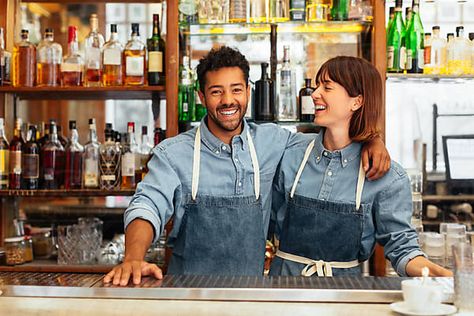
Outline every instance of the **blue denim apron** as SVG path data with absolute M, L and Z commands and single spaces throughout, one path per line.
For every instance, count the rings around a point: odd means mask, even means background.
M 196 133 L 194 145 L 193 172 L 191 196 L 188 196 L 184 214 L 174 247 L 168 271 L 169 274 L 205 275 L 242 275 L 259 276 L 263 274 L 264 264 L 265 242 L 263 223 L 262 207 L 260 198 L 260 174 L 258 161 L 255 148 L 250 134 L 247 130 L 247 137 L 254 173 L 254 188 L 255 196 L 236 196 L 220 197 L 197 194 L 199 181 L 201 140 L 200 127 Z
M 295 195 L 297 185 L 314 145 L 314 139 L 308 146 L 296 176 L 291 190 L 287 208 L 287 215 L 284 219 L 279 248 L 271 266 L 270 275 L 312 276 L 315 272 L 319 276 L 361 275 L 358 259 L 363 229 L 363 207 L 361 207 L 361 198 L 365 177 L 365 173 L 361 163 L 359 171 L 356 194 L 356 204 L 350 203 L 334 202 Z

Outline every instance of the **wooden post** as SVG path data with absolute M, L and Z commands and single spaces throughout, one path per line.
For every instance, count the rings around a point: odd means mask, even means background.
M 178 1 L 167 1 L 167 45 L 165 54 L 166 62 L 166 136 L 171 137 L 178 134 L 178 90 L 179 78 L 178 74 L 179 68 L 179 39 L 178 10 Z

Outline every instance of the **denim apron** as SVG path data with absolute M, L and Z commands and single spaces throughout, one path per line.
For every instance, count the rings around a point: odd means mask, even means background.
M 333 202 L 296 195 L 295 192 L 302 173 L 315 143 L 314 139 L 308 146 L 295 178 L 289 197 L 286 216 L 283 225 L 279 248 L 271 266 L 270 275 L 294 275 L 311 276 L 315 274 L 324 276 L 361 275 L 358 258 L 363 228 L 363 208 L 361 204 L 362 191 L 365 179 L 365 173 L 361 162 L 359 170 L 356 193 L 356 203 Z
M 265 243 L 262 209 L 260 197 L 260 174 L 258 160 L 252 138 L 248 130 L 246 135 L 248 142 L 254 174 L 254 188 L 255 196 L 214 196 L 197 194 L 199 182 L 201 138 L 200 128 L 198 128 L 195 136 L 191 196 L 187 196 L 187 201 L 184 207 L 185 211 L 173 250 L 173 252 L 168 271 L 169 274 L 204 275 L 242 275 L 259 276 L 263 274 L 264 265 Z

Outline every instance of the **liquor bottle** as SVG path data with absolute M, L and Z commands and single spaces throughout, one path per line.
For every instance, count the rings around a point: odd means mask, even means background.
M 90 22 L 91 30 L 89 34 L 85 39 L 84 43 L 85 69 L 85 86 L 100 86 L 102 73 L 101 56 L 101 50 L 104 44 L 104 37 L 98 32 L 99 25 L 97 14 L 91 14 L 90 18 Z
M 306 1 L 304 0 L 290 0 L 290 7 L 289 12 L 290 16 L 290 20 L 295 21 L 305 21 L 306 19 Z
M 326 22 L 328 19 L 331 4 L 331 0 L 307 0 L 306 3 L 306 20 L 309 22 Z
M 89 141 L 85 144 L 84 149 L 83 188 L 98 188 L 99 184 L 99 150 L 100 144 L 97 139 L 96 126 L 95 119 L 91 118 L 89 121 Z
M 4 29 L 0 27 L 0 86 L 4 85 L 8 83 L 9 83 L 10 64 L 11 62 L 11 53 L 5 50 L 4 33 Z
M 39 189 L 40 163 L 40 148 L 37 142 L 37 130 L 36 126 L 32 125 L 29 128 L 28 134 L 27 141 L 24 146 L 22 157 L 22 187 L 25 189 L 32 190 Z
M 159 14 L 153 14 L 153 30 L 152 37 L 147 40 L 148 60 L 148 85 L 165 85 L 165 70 L 163 61 L 165 53 L 165 43 L 163 39 L 160 35 L 159 20 Z
M 0 189 L 5 190 L 3 189 L 8 189 L 9 185 L 9 144 L 5 136 L 4 123 L 4 119 L 0 117 Z
M 112 124 L 108 123 L 107 122 L 105 130 L 105 142 L 100 145 L 99 152 L 99 158 L 100 178 L 99 185 L 100 189 L 105 190 L 110 190 L 119 189 L 120 185 L 121 175 L 121 152 L 119 147 L 114 139 L 114 133 L 112 129 Z
M 123 147 L 122 154 L 121 167 L 122 179 L 121 188 L 132 189 L 136 186 L 135 171 L 138 159 L 136 158 L 138 151 L 137 145 L 134 134 L 135 130 L 135 126 L 133 122 L 128 122 L 127 127 L 127 134 L 125 142 Z
M 269 21 L 269 4 L 267 0 L 256 0 L 254 1 L 250 1 L 249 14 L 249 22 L 252 23 L 265 23 Z
M 14 132 L 14 136 L 10 142 L 9 163 L 9 185 L 10 189 L 21 189 L 22 163 L 22 152 L 24 145 L 24 141 L 21 134 L 22 121 L 19 117 L 15 121 Z
M 229 0 L 229 22 L 232 23 L 245 23 L 247 18 L 247 7 L 246 0 Z
M 390 7 L 389 10 L 389 18 L 386 29 L 386 37 L 387 35 L 387 38 L 389 33 L 394 20 L 395 12 L 395 7 Z
M 307 77 L 305 80 L 305 87 L 301 88 L 299 92 L 299 104 L 298 102 L 300 117 L 300 122 L 314 122 L 314 105 L 313 100 L 311 96 L 315 89 L 311 87 L 311 83 L 312 79 Z
M 469 40 L 464 37 L 464 27 L 459 25 L 456 29 L 456 37 L 453 42 L 451 49 L 452 54 L 448 54 L 448 73 L 452 75 L 457 75 L 457 76 L 470 73 L 471 61 L 471 55 L 470 57 L 471 48 Z
M 406 52 L 407 56 L 406 67 L 408 73 L 423 73 L 424 63 L 424 32 L 423 27 L 419 13 L 419 0 L 413 0 L 413 4 L 411 14 L 411 18 L 407 28 L 406 39 Z
M 66 157 L 65 180 L 65 189 L 80 189 L 82 185 L 83 157 L 84 159 L 84 148 L 79 142 L 79 137 L 78 132 L 76 128 L 76 121 L 72 120 L 69 121 L 70 137 L 68 144 L 66 148 Z
M 402 0 L 396 0 L 395 14 L 394 19 L 387 38 L 387 72 L 393 72 L 398 73 L 403 71 L 406 60 L 406 55 L 405 48 L 403 45 L 405 42 L 405 25 L 402 18 Z
M 284 121 L 293 121 L 297 119 L 296 99 L 295 86 L 292 70 L 291 70 L 289 45 L 284 45 L 284 54 L 282 68 L 280 74 L 280 80 L 279 103 L 279 112 L 278 119 Z
M 195 119 L 194 87 L 192 71 L 189 66 L 189 57 L 184 55 L 182 64 L 180 67 L 180 78 L 178 99 L 178 103 L 179 121 L 184 122 L 194 121 Z
M 58 139 L 57 126 L 55 120 L 50 120 L 49 127 L 49 133 L 48 140 L 45 145 L 41 149 L 41 185 L 43 189 L 60 189 L 64 184 L 65 155 L 65 151 Z
M 261 63 L 261 72 L 262 70 L 261 78 L 255 82 L 255 121 L 274 121 L 275 117 L 275 108 L 274 104 L 275 98 L 273 81 L 269 78 L 267 73 L 268 63 Z
M 469 74 L 474 75 L 474 33 L 470 32 L 472 33 L 469 33 L 469 39 L 471 42 L 471 73 Z
M 53 29 L 48 28 L 45 32 L 43 40 L 38 44 L 37 51 L 37 86 L 60 86 L 60 70 L 62 59 L 63 54 L 61 45 L 55 42 L 54 41 L 54 36 Z
M 49 139 L 49 123 L 47 123 L 41 122 L 40 127 L 41 130 L 42 128 L 42 133 L 39 139 L 37 140 L 40 147 L 40 149 L 44 146 Z M 41 165 L 40 163 L 40 167 L 41 169 Z
M 69 141 L 63 134 L 61 125 L 56 125 L 57 129 L 58 139 L 61 144 L 65 149 L 69 142 Z
M 131 38 L 126 45 L 124 51 L 124 85 L 145 85 L 145 70 L 146 66 L 145 59 L 146 51 L 145 44 L 140 40 L 139 33 L 139 24 L 135 23 L 132 23 L 132 31 Z
M 406 31 L 407 33 L 411 22 L 412 14 L 413 11 L 412 7 L 407 7 L 405 10 L 405 23 Z
M 195 117 L 196 121 L 201 121 L 203 117 L 207 114 L 207 110 L 205 106 L 203 105 L 198 92 L 200 90 L 200 86 L 199 81 L 196 76 L 194 83 L 194 92 L 195 110 L 196 114 Z
M 149 160 L 152 153 L 153 148 L 148 137 L 147 126 L 142 126 L 142 133 L 141 142 L 138 153 L 139 159 L 140 164 L 136 171 L 136 176 L 135 178 L 137 183 L 143 179 L 148 170 L 147 167 L 148 160 Z
M 154 142 L 154 146 L 158 145 L 158 144 L 166 138 L 166 134 L 164 130 L 162 128 L 156 127 L 154 130 L 154 139 L 153 137 Z
M 102 84 L 105 86 L 119 86 L 123 84 L 122 71 L 122 61 L 123 47 L 120 43 L 118 39 L 117 28 L 117 24 L 111 24 L 111 33 L 109 41 L 107 41 L 103 47 L 102 61 L 103 65 L 103 69 Z
M 286 22 L 290 20 L 289 8 L 289 4 L 288 0 L 270 0 L 270 18 L 269 18 L 271 22 Z
M 431 50 L 432 34 L 428 32 L 425 33 L 424 42 L 424 47 L 425 45 L 424 52 L 424 64 L 423 73 L 426 73 L 426 66 L 430 64 L 431 62 Z
M 348 19 L 349 7 L 349 1 L 347 0 L 333 0 L 331 9 L 330 11 L 331 19 L 335 21 L 343 21 Z
M 36 75 L 36 49 L 34 45 L 29 41 L 29 34 L 28 30 L 21 30 L 21 41 L 15 45 L 13 52 L 13 85 L 16 87 L 32 87 L 35 85 Z
M 79 54 L 77 34 L 77 28 L 74 26 L 69 26 L 68 31 L 68 54 L 64 57 L 63 62 L 61 65 L 61 82 L 62 86 L 79 86 L 82 84 L 83 68 L 84 64 L 83 59 Z

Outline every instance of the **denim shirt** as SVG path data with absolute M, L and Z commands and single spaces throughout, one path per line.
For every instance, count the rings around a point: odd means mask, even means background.
M 304 134 L 294 134 L 273 124 L 258 125 L 244 121 L 244 127 L 241 134 L 233 137 L 230 145 L 226 144 L 212 134 L 207 127 L 207 116 L 201 122 L 201 134 L 202 138 L 200 174 L 198 194 L 228 197 L 233 196 L 255 196 L 254 189 L 254 173 L 246 134 L 249 129 L 254 143 L 260 168 L 260 197 L 262 201 L 262 212 L 264 227 L 262 234 L 266 236 L 269 224 L 271 209 L 271 189 L 276 170 L 286 148 L 303 142 L 307 143 L 309 136 Z M 174 215 L 173 228 L 169 235 L 168 244 L 173 246 L 178 234 L 184 212 L 184 207 L 187 197 L 191 195 L 193 152 L 196 128 L 162 142 L 153 149 L 153 155 L 148 164 L 149 171 L 142 181 L 138 185 L 135 193 L 124 215 L 124 221 L 125 229 L 134 219 L 141 218 L 151 223 L 154 229 L 154 243 L 158 239 L 169 219 Z
M 409 260 L 417 256 L 424 255 L 419 246 L 417 233 L 411 226 L 412 206 L 410 182 L 404 169 L 398 164 L 392 161 L 390 171 L 383 177 L 375 181 L 366 180 L 363 188 L 361 204 L 366 204 L 370 211 L 365 213 L 358 261 L 366 261 L 373 252 L 376 241 L 384 247 L 385 255 L 390 261 L 399 275 L 406 276 L 405 268 Z M 323 145 L 323 132 L 316 136 L 315 145 L 301 176 L 295 194 L 310 198 L 338 202 L 355 203 L 356 188 L 361 156 L 361 143 L 354 142 L 343 149 L 331 152 L 325 149 Z M 273 215 L 277 225 L 276 230 L 277 236 L 281 231 L 286 212 L 286 206 L 293 183 L 306 149 L 307 145 L 302 143 L 287 150 L 284 155 L 275 180 L 273 194 Z M 333 233 L 337 234 L 344 233 L 342 229 Z

